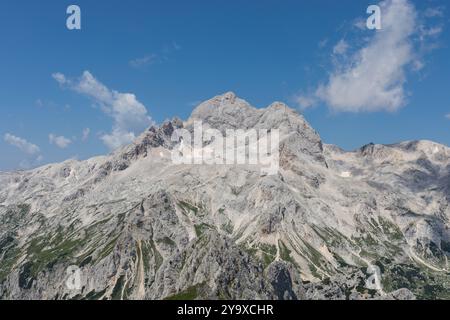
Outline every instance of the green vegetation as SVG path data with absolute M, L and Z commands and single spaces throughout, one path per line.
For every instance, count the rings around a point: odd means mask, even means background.
M 302 241 L 305 246 L 307 249 L 306 253 L 307 255 L 313 263 L 313 264 L 317 266 L 321 266 L 322 264 L 326 264 L 326 262 L 323 258 L 322 254 L 318 251 L 311 245 L 307 242 L 306 241 Z
M 258 250 L 257 248 L 251 247 L 246 244 L 241 244 L 239 247 L 250 256 L 254 258 L 258 257 L 257 256 Z
M 70 226 L 66 228 L 59 226 L 50 233 L 44 234 L 32 235 L 29 240 L 21 249 L 17 248 L 18 244 L 14 242 L 14 249 L 5 243 L 1 243 L 0 255 L 1 259 L 0 264 L 0 281 L 3 281 L 13 268 L 17 267 L 17 262 L 22 255 L 26 256 L 25 263 L 21 267 L 19 275 L 20 284 L 22 288 L 31 288 L 33 282 L 41 272 L 53 269 L 56 264 L 75 264 L 81 267 L 91 263 L 94 259 L 94 253 L 102 244 L 101 239 L 111 238 L 111 235 L 106 236 L 99 232 L 99 226 L 109 221 L 111 217 L 98 222 L 83 231 L 75 228 L 77 221 L 73 221 Z M 118 236 L 105 245 L 97 256 L 96 262 L 101 260 L 112 252 L 117 241 Z M 27 215 L 30 211 L 30 205 L 23 204 L 17 206 L 17 210 L 14 210 L 16 220 L 22 215 Z M 14 238 L 8 237 L 8 241 L 14 240 Z
M 142 241 L 141 243 L 142 255 L 144 268 L 144 272 L 147 273 L 150 269 L 150 262 L 151 252 L 151 248 L 149 248 L 147 243 L 146 241 Z
M 410 264 L 396 264 L 388 258 L 382 258 L 375 264 L 380 267 L 382 274 L 381 281 L 384 292 L 391 292 L 403 288 L 407 288 L 416 295 L 418 299 L 429 300 L 443 299 L 446 300 L 450 299 L 450 273 L 432 271 L 424 267 Z
M 110 255 L 113 251 L 115 247 L 120 236 L 120 235 L 121 234 L 117 235 L 105 245 L 98 255 L 96 260 L 95 263 L 97 263 L 101 261 Z
M 125 282 L 125 276 L 123 275 L 121 275 L 117 281 L 114 288 L 111 296 L 112 300 L 121 300 L 122 298 L 122 293 Z
M 173 240 L 168 237 L 163 237 L 165 238 L 159 239 L 157 241 L 158 243 L 162 243 L 166 244 L 170 246 L 176 246 L 176 244 Z
M 59 231 L 49 242 L 44 236 L 37 237 L 31 240 L 27 249 L 27 253 L 29 260 L 29 272 L 32 277 L 36 277 L 40 272 L 46 269 L 51 269 L 54 265 L 60 261 L 74 258 L 77 251 L 82 245 L 83 241 L 79 239 L 64 239 L 62 231 Z
M 262 243 L 259 246 L 260 249 L 264 252 L 272 256 L 276 256 L 277 252 L 277 247 L 275 245 Z
M 379 217 L 379 224 L 383 232 L 388 238 L 389 239 L 395 241 L 400 241 L 404 240 L 404 236 L 402 232 L 399 227 L 390 221 L 382 217 Z
M 225 232 L 229 234 L 232 234 L 234 230 L 234 227 L 231 221 L 227 221 L 229 222 L 222 224 L 221 229 Z
M 203 283 L 187 288 L 187 289 L 176 294 L 165 298 L 164 300 L 194 300 L 198 298 L 199 298 L 201 292 L 205 285 L 205 283 Z
M 241 226 L 237 231 L 233 237 L 233 240 L 237 241 L 238 240 L 244 235 L 245 230 L 245 226 Z
M 317 226 L 313 225 L 312 228 L 321 239 L 326 243 L 328 247 L 332 248 L 336 248 L 341 247 L 346 244 L 353 245 L 355 245 L 354 244 L 351 239 L 348 238 L 337 230 L 326 227 L 327 228 L 321 228 Z
M 277 253 L 277 247 L 274 245 L 261 243 L 259 246 L 262 256 L 264 267 L 266 268 L 275 260 Z
M 209 229 L 213 229 L 215 228 L 207 224 L 203 223 L 194 226 L 197 237 L 199 237 L 200 238 L 204 233 L 206 231 Z
M 159 251 L 158 251 L 154 242 L 152 241 L 154 240 L 150 240 L 150 247 L 152 251 L 155 263 L 155 272 L 158 271 L 162 264 L 164 259 L 163 258 Z
M 275 257 L 271 255 L 269 255 L 263 252 L 262 255 L 264 268 L 267 268 L 275 259 Z
M 102 298 L 106 292 L 106 289 L 102 290 L 104 291 L 98 292 L 97 292 L 94 290 L 90 292 L 86 295 L 84 299 L 87 300 L 98 300 Z
M 336 253 L 332 253 L 333 256 L 335 260 L 336 260 L 340 267 L 348 267 L 349 265 L 341 256 Z
M 3 225 L 7 225 L 7 224 L 11 227 L 15 227 L 30 213 L 31 207 L 30 205 L 26 204 L 19 204 L 7 210 L 6 213 L 0 216 L 0 223 Z
M 20 204 L 17 206 L 19 209 L 19 216 L 23 217 L 24 216 L 28 214 L 29 213 L 30 213 L 31 206 L 28 204 Z
M 10 273 L 19 259 L 21 252 L 17 247 L 16 241 L 12 241 L 8 246 L 3 246 L 3 244 L 0 248 L 0 258 L 2 255 L 2 259 L 0 261 L 0 283 L 2 283 Z
M 179 207 L 186 213 L 192 212 L 196 215 L 198 214 L 199 210 L 199 208 L 198 207 L 191 204 L 187 202 L 183 201 L 179 201 L 178 204 Z
M 295 264 L 295 262 L 292 258 L 290 254 L 291 254 L 291 250 L 289 250 L 282 240 L 279 240 L 278 243 L 279 248 L 280 252 L 280 258 L 285 261 L 290 262 L 293 264 Z

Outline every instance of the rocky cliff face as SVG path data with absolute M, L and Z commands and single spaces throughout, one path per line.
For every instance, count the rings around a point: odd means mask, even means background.
M 6 299 L 378 299 L 449 298 L 450 269 L 448 263 L 450 255 L 450 148 L 429 141 L 409 142 L 384 146 L 371 144 L 353 152 L 345 152 L 334 146 L 323 144 L 319 136 L 303 117 L 279 102 L 264 109 L 256 109 L 230 92 L 202 103 L 185 123 L 177 119 L 145 132 L 133 143 L 107 156 L 81 161 L 72 160 L 23 172 L 0 173 L 0 298 Z M 258 165 L 182 165 L 171 162 L 171 153 L 180 143 L 171 138 L 175 130 L 182 128 L 192 131 L 196 120 L 224 133 L 227 129 L 280 129 L 280 169 L 277 175 L 263 175 Z M 79 268 L 80 286 L 71 287 L 66 284 L 70 265 Z M 370 285 L 371 270 L 376 270 L 376 288 Z

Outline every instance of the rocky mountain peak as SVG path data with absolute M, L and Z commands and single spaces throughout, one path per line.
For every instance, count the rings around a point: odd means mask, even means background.
M 233 92 L 228 92 L 222 95 L 219 95 L 202 103 L 194 109 L 187 123 L 191 123 L 195 121 L 200 121 L 220 125 L 221 121 L 225 125 L 231 125 L 234 121 L 236 127 L 240 126 L 250 118 L 250 122 L 259 114 L 258 110 L 250 105 L 248 102 L 238 97 Z
M 23 172 L 0 173 L 0 299 L 169 299 L 184 298 L 243 299 L 405 299 L 417 297 L 423 299 L 449 298 L 450 219 L 449 148 L 430 142 L 407 142 L 389 146 L 370 144 L 354 152 L 347 152 L 334 146 L 323 146 L 319 135 L 299 113 L 278 101 L 265 108 L 255 108 L 232 93 L 224 93 L 200 104 L 186 122 L 174 119 L 148 129 L 133 142 L 110 155 L 79 161 L 72 160 Z M 227 129 L 279 129 L 280 137 L 279 173 L 265 176 L 257 166 L 173 164 L 169 155 L 175 143 L 170 136 L 181 127 L 192 131 L 194 121 L 201 121 L 207 126 L 223 131 Z M 77 266 L 83 275 L 83 283 L 77 291 L 64 286 L 69 266 Z M 379 268 L 383 288 L 366 288 L 367 270 L 373 270 Z

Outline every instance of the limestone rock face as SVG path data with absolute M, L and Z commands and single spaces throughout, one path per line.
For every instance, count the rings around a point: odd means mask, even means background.
M 319 135 L 302 116 L 282 103 L 278 102 L 259 110 L 230 92 L 200 104 L 185 122 L 175 119 L 147 130 L 132 144 L 119 149 L 112 154 L 83 161 L 72 160 L 27 171 L 0 173 L 0 298 L 5 299 L 416 299 L 449 298 L 450 216 L 450 151 L 448 147 L 427 141 L 406 142 L 394 145 L 370 144 L 351 152 L 323 143 Z M 225 134 L 227 130 L 280 130 L 279 169 L 277 174 L 262 174 L 260 165 L 202 165 L 173 163 L 171 156 L 183 142 L 172 137 L 178 128 L 193 132 L 197 122 Z M 202 146 L 205 150 L 211 146 L 211 141 Z

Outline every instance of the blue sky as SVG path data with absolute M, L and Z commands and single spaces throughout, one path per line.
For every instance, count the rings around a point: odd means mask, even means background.
M 449 14 L 447 1 L 433 0 L 426 1 L 390 0 L 382 6 L 382 20 L 385 24 L 381 31 L 369 30 L 360 26 L 367 19 L 366 8 L 378 1 L 350 0 L 333 1 L 327 0 L 262 0 L 256 1 L 174 0 L 44 1 L 3 0 L 0 12 L 0 171 L 30 167 L 74 157 L 81 159 L 110 152 L 116 133 L 135 134 L 151 121 L 159 123 L 176 115 L 186 120 L 196 103 L 231 90 L 257 107 L 264 107 L 275 101 L 283 101 L 302 112 L 326 143 L 336 144 L 346 149 L 354 149 L 370 142 L 393 143 L 404 140 L 427 139 L 450 145 L 450 84 Z M 69 31 L 66 27 L 66 9 L 71 3 L 81 7 L 82 29 Z M 352 75 L 373 65 L 377 69 L 355 79 Z M 134 118 L 121 109 L 124 102 L 134 114 Z M 369 60 L 361 62 L 362 53 L 367 54 Z M 409 10 L 415 17 L 401 14 Z M 360 89 L 370 87 L 369 93 Z

